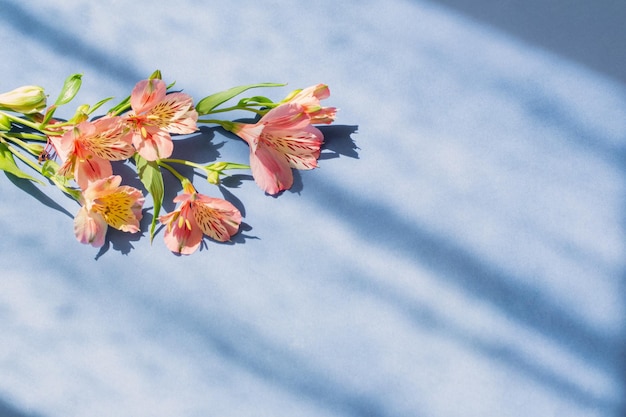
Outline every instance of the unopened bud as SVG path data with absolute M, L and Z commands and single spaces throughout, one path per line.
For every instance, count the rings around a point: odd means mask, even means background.
M 209 171 L 207 177 L 207 181 L 212 184 L 217 185 L 221 184 L 220 183 L 220 171 Z
M 13 111 L 24 114 L 38 113 L 46 107 L 46 97 L 43 88 L 36 86 L 23 86 L 6 93 L 0 94 L 0 109 Z
M 85 104 L 78 107 L 74 115 L 70 120 L 72 123 L 77 124 L 87 120 L 89 118 L 89 114 L 90 106 L 86 104 Z

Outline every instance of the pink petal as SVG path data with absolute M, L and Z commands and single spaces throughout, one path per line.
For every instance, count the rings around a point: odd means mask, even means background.
M 76 158 L 76 161 L 74 171 L 74 176 L 75 180 L 81 189 L 86 189 L 90 182 L 102 179 L 112 175 L 112 167 L 110 161 L 102 159 L 96 156 L 89 158 Z
M 303 129 L 310 124 L 309 116 L 307 115 L 303 106 L 297 103 L 289 102 L 276 107 L 265 114 L 259 122 L 259 124 L 271 125 L 274 129 L 296 130 Z
M 264 124 L 253 124 L 235 123 L 235 128 L 232 132 L 236 134 L 246 142 L 250 147 L 253 152 L 256 150 L 258 139 L 265 127 Z
M 100 247 L 104 245 L 107 228 L 107 224 L 100 214 L 90 212 L 83 206 L 76 215 L 74 221 L 74 232 L 78 241 L 84 244 L 90 244 L 95 247 Z
M 89 184 L 89 187 L 83 191 L 83 197 L 87 200 L 92 201 L 104 195 L 109 194 L 113 192 L 121 185 L 122 177 L 118 175 L 112 175 L 95 181 Z
M 83 139 L 81 142 L 88 151 L 102 158 L 110 161 L 127 159 L 133 155 L 135 151 L 131 143 L 127 128 L 123 122 L 124 119 L 120 117 L 105 117 L 94 122 L 95 131 L 88 135 L 83 135 Z
M 193 107 L 193 99 L 189 95 L 182 93 L 172 93 L 165 96 L 163 100 L 150 110 L 150 115 L 160 128 L 171 133 L 183 134 L 192 133 L 197 130 L 196 122 L 198 117 L 197 113 Z
M 166 85 L 164 81 L 156 79 L 149 80 L 143 80 L 137 83 L 132 91 L 130 100 L 132 108 L 135 114 L 140 114 L 152 108 L 164 98 L 166 94 Z
M 251 171 L 257 185 L 267 193 L 273 195 L 291 187 L 293 183 L 293 174 L 288 161 L 282 154 L 271 148 L 259 145 L 254 153 L 251 147 L 250 162 Z
M 201 243 L 202 239 L 202 232 L 195 222 L 193 218 L 184 217 L 180 209 L 160 217 L 159 220 L 167 225 L 164 235 L 164 240 L 166 247 L 173 252 L 186 255 L 191 254 L 197 250 Z M 190 210 L 184 210 L 189 214 Z M 183 220 L 181 224 L 181 216 Z
M 170 134 L 161 130 L 154 126 L 146 126 L 145 128 L 146 134 L 145 138 L 140 132 L 134 132 L 132 139 L 133 144 L 140 155 L 145 159 L 149 161 L 153 161 L 171 156 L 174 147 Z
M 49 138 L 55 150 L 61 161 L 65 162 L 69 157 L 70 154 L 74 152 L 75 146 L 74 135 L 72 131 L 69 131 L 60 136 L 50 136 Z
M 170 123 L 165 129 L 167 131 L 171 133 L 180 134 L 189 134 L 197 131 L 198 129 L 197 124 L 198 114 L 195 109 L 190 109 L 180 117 Z
M 204 234 L 218 241 L 224 242 L 230 240 L 230 237 L 237 233 L 242 219 L 239 210 L 226 200 L 209 197 L 199 193 L 193 207 L 193 212 L 196 222 Z
M 308 114 L 311 119 L 311 123 L 318 124 L 328 124 L 332 123 L 335 119 L 337 110 L 335 107 L 324 107 L 319 110 Z
M 315 127 L 309 125 L 298 131 L 277 131 L 273 129 L 266 129 L 261 138 L 262 142 L 270 144 L 280 153 L 284 155 L 292 168 L 307 170 L 317 167 L 317 160 L 320 154 L 320 149 L 323 142 L 323 134 Z

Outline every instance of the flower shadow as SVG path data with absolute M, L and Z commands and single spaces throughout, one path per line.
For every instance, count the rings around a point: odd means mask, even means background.
M 132 243 L 141 239 L 144 235 L 143 231 L 144 227 L 142 225 L 140 232 L 134 233 L 129 233 L 118 230 L 111 227 L 108 228 L 104 245 L 99 250 L 94 259 L 97 260 L 111 249 L 119 252 L 124 255 L 128 255 L 134 247 Z
M 213 143 L 217 129 L 222 133 L 223 128 L 201 126 L 199 133 L 174 138 L 175 146 L 171 159 L 186 160 L 201 164 L 214 162 L 221 157 L 220 150 L 224 145 L 224 141 Z M 357 131 L 358 126 L 343 126 L 337 125 L 320 127 L 325 137 L 325 141 L 320 159 L 327 159 L 336 158 L 342 155 L 358 159 L 357 147 L 351 135 Z M 154 216 L 162 213 L 153 213 L 148 210 L 155 209 L 149 207 L 144 209 L 144 215 L 140 224 L 140 233 L 127 233 L 109 227 L 104 245 L 100 249 L 95 258 L 96 260 L 112 249 L 126 256 L 136 247 L 132 244 L 148 234 Z M 245 218 L 246 212 L 245 207 L 241 200 L 229 190 L 238 188 L 246 181 L 252 181 L 253 177 L 249 174 L 233 174 L 222 179 L 218 187 L 224 199 L 232 203 L 241 213 Z M 162 211 L 167 212 L 174 210 L 176 205 L 173 200 L 179 193 L 182 188 L 179 180 L 164 171 L 163 179 L 164 185 L 164 193 L 162 207 Z M 137 176 L 131 162 L 113 162 L 115 173 L 123 177 L 123 183 L 144 190 L 146 189 Z M 253 228 L 244 222 L 240 226 L 239 232 L 227 242 L 215 242 L 205 236 L 203 240 L 200 250 L 208 249 L 208 241 L 225 245 L 244 244 L 249 239 L 261 239 L 248 233 Z M 190 179 L 196 176 L 206 179 L 206 175 L 191 167 L 181 164 L 176 166 L 176 170 L 182 175 Z M 304 187 L 301 173 L 297 170 L 293 170 L 293 185 L 288 191 L 299 195 Z M 155 234 L 156 236 L 163 227 L 157 227 Z M 276 198 L 283 193 L 272 196 Z
M 219 150 L 224 144 L 224 142 L 214 143 L 215 134 L 216 128 L 204 126 L 199 126 L 199 133 L 195 133 L 191 135 L 177 136 L 173 138 L 175 144 L 172 158 L 188 160 L 199 163 L 208 163 L 216 161 L 220 156 Z
M 328 126 L 317 126 L 324 136 L 324 143 L 322 146 L 322 152 L 319 159 L 321 160 L 338 158 L 343 155 L 344 156 L 357 159 L 359 158 L 358 149 L 359 149 L 351 135 L 357 133 L 358 133 L 358 126 L 340 125 L 332 125 Z

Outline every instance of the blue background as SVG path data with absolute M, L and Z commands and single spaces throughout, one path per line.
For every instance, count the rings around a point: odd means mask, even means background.
M 26 84 L 43 85 L 53 99 L 70 73 L 84 73 L 84 86 L 74 104 L 93 103 L 107 96 L 126 97 L 136 82 L 157 69 L 196 99 L 232 86 L 260 82 L 289 82 L 287 87 L 262 91 L 278 100 L 292 89 L 325 82 L 333 92 L 326 104 L 341 108 L 335 126 L 325 127 L 327 145 L 317 170 L 297 173 L 295 187 L 277 198 L 265 196 L 248 177 L 221 189 L 195 178 L 202 192 L 231 199 L 245 214 L 244 229 L 230 244 L 209 243 L 192 257 L 175 257 L 164 247 L 160 233 L 151 246 L 148 238 L 112 232 L 103 251 L 75 242 L 71 220 L 78 207 L 49 185 L 43 191 L 0 177 L 0 416 L 279 416 L 431 417 L 626 416 L 624 221 L 626 110 L 624 27 L 625 7 L 621 2 L 409 1 L 217 2 L 186 0 L 156 6 L 154 2 L 4 1 L 0 2 L 1 92 Z M 216 158 L 246 163 L 249 152 L 245 144 L 205 127 L 199 134 L 179 143 L 178 153 L 208 162 Z

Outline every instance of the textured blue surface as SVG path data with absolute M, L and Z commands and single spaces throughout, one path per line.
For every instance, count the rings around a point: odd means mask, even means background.
M 71 217 L 78 207 L 48 186 L 37 200 L 2 176 L 0 207 L 0 416 L 299 416 L 426 416 L 433 417 L 624 416 L 625 267 L 624 256 L 624 146 L 626 142 L 626 89 L 620 82 L 473 21 L 452 10 L 422 1 L 318 1 L 300 7 L 276 1 L 221 3 L 182 0 L 164 7 L 148 2 L 0 1 L 1 91 L 25 84 L 41 84 L 55 97 L 67 74 L 84 72 L 84 85 L 76 104 L 126 96 L 136 81 L 157 69 L 196 99 L 232 86 L 257 82 L 289 82 L 289 87 L 265 92 L 278 98 L 290 90 L 324 81 L 333 93 L 327 104 L 341 108 L 336 125 L 325 129 L 328 144 L 317 170 L 298 174 L 295 189 L 276 198 L 266 196 L 247 178 L 233 188 L 202 185 L 202 191 L 231 199 L 245 214 L 246 229 L 230 245 L 211 244 L 188 258 L 169 254 L 159 234 L 153 243 L 113 232 L 103 252 L 74 241 Z M 247 147 L 215 130 L 205 129 L 179 151 L 187 154 L 205 143 L 199 158 L 247 161 Z

